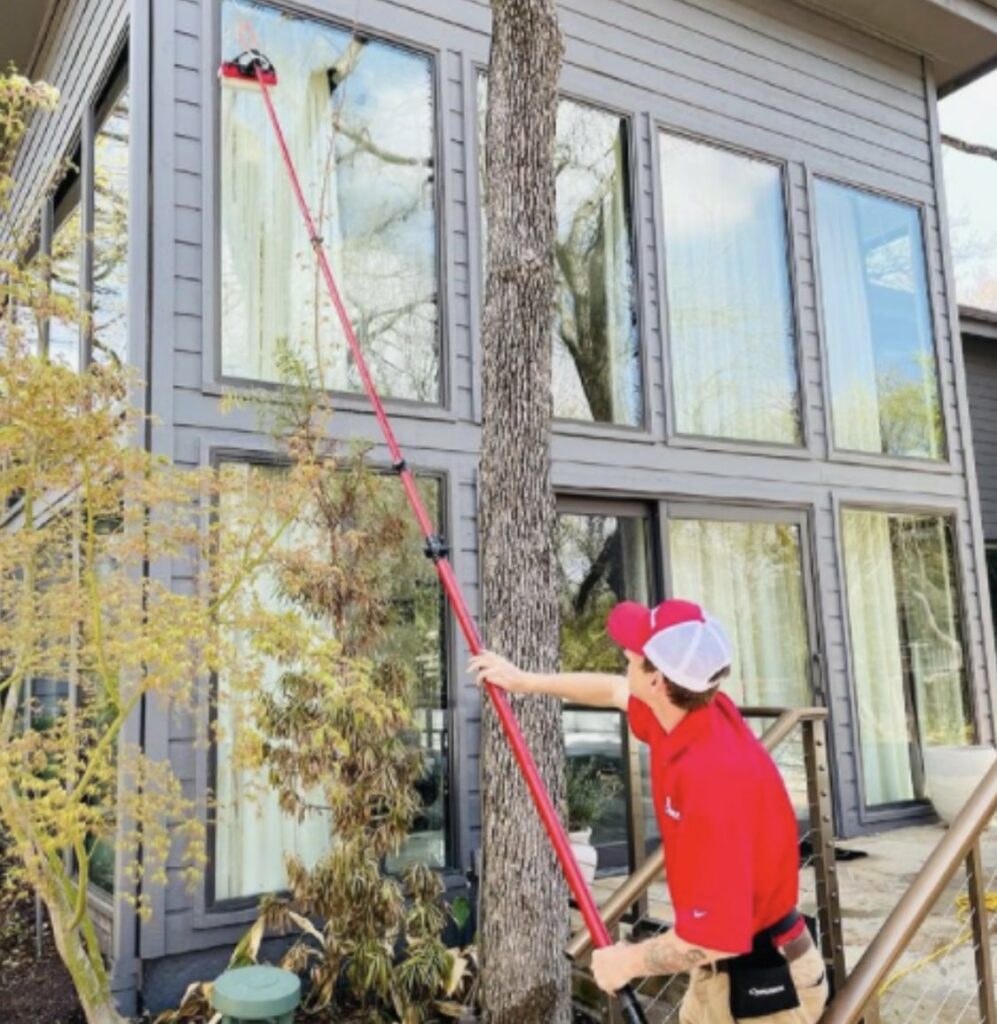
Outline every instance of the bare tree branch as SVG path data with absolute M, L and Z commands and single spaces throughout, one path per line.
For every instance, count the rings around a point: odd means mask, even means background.
M 971 155 L 982 156 L 992 160 L 997 161 L 997 149 L 986 145 L 971 143 L 952 135 L 942 134 L 941 139 L 942 143 L 952 148 Z

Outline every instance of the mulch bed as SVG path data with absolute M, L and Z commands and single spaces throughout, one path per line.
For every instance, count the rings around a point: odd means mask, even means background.
M 33 897 L 15 891 L 9 883 L 8 864 L 3 855 L 2 838 L 0 836 L 0 1020 L 5 1024 L 86 1024 L 69 977 L 56 951 L 46 917 L 44 921 L 41 959 L 37 956 L 35 938 L 35 909 Z

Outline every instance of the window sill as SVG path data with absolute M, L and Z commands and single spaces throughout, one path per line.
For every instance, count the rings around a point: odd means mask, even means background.
M 382 404 L 389 415 L 401 418 L 419 419 L 453 423 L 458 422 L 458 418 L 452 410 L 440 405 L 419 402 L 411 400 L 382 397 Z M 203 394 L 219 398 L 244 394 L 251 391 L 272 391 L 276 399 L 281 385 L 265 381 L 253 381 L 241 378 L 222 378 L 218 380 L 203 380 L 201 389 Z M 326 392 L 332 410 L 373 415 L 373 408 L 365 394 L 338 392 Z

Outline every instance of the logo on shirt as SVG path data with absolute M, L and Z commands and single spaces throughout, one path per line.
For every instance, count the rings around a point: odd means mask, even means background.
M 682 817 L 681 813 L 672 806 L 671 797 L 667 796 L 664 810 L 666 815 L 676 821 L 680 821 Z
M 692 917 L 697 920 L 702 919 L 706 917 L 708 912 L 706 910 L 692 909 Z

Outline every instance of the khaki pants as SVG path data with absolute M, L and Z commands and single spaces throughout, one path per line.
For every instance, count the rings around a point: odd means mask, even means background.
M 828 996 L 828 987 L 823 960 L 818 950 L 812 946 L 800 958 L 790 963 L 790 971 L 801 1005 L 797 1008 L 753 1019 L 746 1024 L 816 1024 L 822 1015 Z M 680 1024 L 737 1024 L 730 1011 L 729 996 L 729 975 L 712 967 L 698 968 L 691 974 L 689 987 L 680 1009 Z

